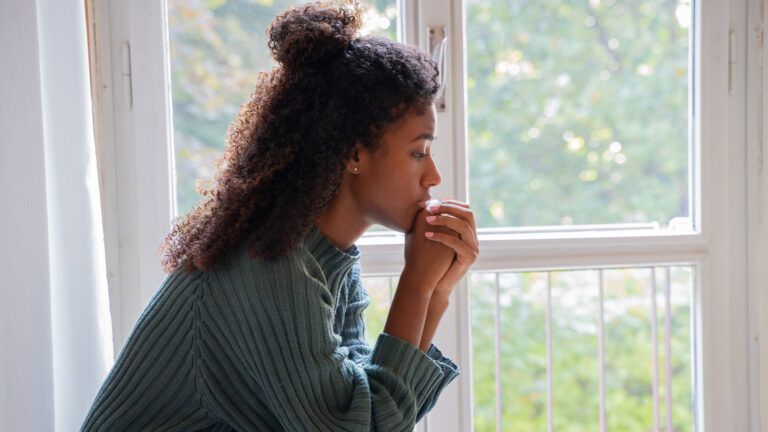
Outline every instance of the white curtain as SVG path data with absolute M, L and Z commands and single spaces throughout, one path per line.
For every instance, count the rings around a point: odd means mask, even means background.
M 98 178 L 92 124 L 84 1 L 80 0 L 39 0 L 19 2 L 0 1 L 0 120 L 0 184 L 5 189 L 0 210 L 0 362 L 0 431 L 77 431 L 113 360 L 113 352 Z

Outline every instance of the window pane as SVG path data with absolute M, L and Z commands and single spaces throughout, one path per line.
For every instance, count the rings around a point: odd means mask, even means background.
M 654 430 L 655 412 L 658 416 L 660 430 L 693 431 L 692 332 L 693 267 L 669 267 L 510 273 L 476 272 L 470 276 L 470 298 L 474 416 L 474 431 L 546 431 L 548 427 L 548 375 L 552 384 L 552 430 L 585 431 L 600 430 L 600 383 L 602 378 L 605 390 L 604 410 L 607 430 Z M 551 351 L 547 348 L 547 319 L 550 323 Z M 603 342 L 604 364 L 600 359 L 600 338 Z
M 215 161 L 223 155 L 227 125 L 237 113 L 240 105 L 247 101 L 259 71 L 270 70 L 274 64 L 267 46 L 266 28 L 275 16 L 290 6 L 307 2 L 298 0 L 198 0 L 192 1 L 168 0 L 168 7 L 174 135 L 177 214 L 187 213 L 203 198 L 197 191 L 197 186 L 210 187 L 212 183 L 216 168 Z M 362 1 L 364 21 L 361 33 L 396 38 L 397 16 L 396 0 Z
M 470 302 L 472 322 L 472 380 L 474 407 L 473 428 L 474 432 L 495 431 L 497 419 L 496 412 L 497 401 L 496 388 L 495 349 L 495 322 L 496 318 L 495 309 L 495 281 L 494 274 L 482 273 L 472 274 L 471 298 Z
M 365 336 L 369 345 L 375 343 L 379 334 L 383 331 L 394 293 L 394 289 L 399 279 L 399 275 L 393 275 L 391 276 L 362 276 L 361 282 L 370 299 L 370 303 L 364 312 L 363 316 L 365 325 Z
M 659 1 L 589 0 L 575 3 L 562 0 L 511 2 L 504 0 L 468 0 L 467 5 L 467 70 L 470 182 L 470 195 L 480 227 L 497 227 L 620 223 L 655 223 L 666 228 L 672 219 L 690 217 L 688 173 L 689 121 L 689 62 L 691 11 L 689 0 Z
M 552 379 L 553 419 L 554 431 L 567 429 L 576 432 L 585 432 L 599 430 L 599 400 L 597 396 L 599 389 L 598 334 L 598 312 L 599 308 L 597 271 L 569 271 L 551 273 L 551 290 L 552 302 L 551 315 L 552 337 Z M 650 345 L 650 337 L 644 342 Z

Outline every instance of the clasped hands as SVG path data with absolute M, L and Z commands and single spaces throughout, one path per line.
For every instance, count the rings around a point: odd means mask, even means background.
M 456 285 L 475 261 L 479 253 L 479 247 L 475 219 L 469 204 L 451 199 L 447 199 L 437 205 L 422 209 L 417 213 L 411 230 L 405 237 L 405 263 L 404 273 L 408 272 L 411 277 L 417 278 L 424 289 L 432 290 L 430 295 L 448 298 Z

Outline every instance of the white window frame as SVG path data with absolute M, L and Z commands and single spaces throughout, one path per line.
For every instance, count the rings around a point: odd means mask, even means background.
M 745 133 L 747 169 L 746 189 L 747 203 L 746 213 L 748 238 L 747 245 L 747 267 L 749 315 L 750 383 L 750 398 L 753 408 L 750 413 L 751 432 L 768 431 L 768 340 L 766 340 L 768 330 L 768 268 L 765 264 L 768 260 L 768 175 L 764 167 L 765 156 L 768 152 L 768 101 L 768 80 L 761 71 L 768 71 L 768 56 L 764 47 L 764 32 L 768 25 L 768 15 L 763 1 L 748 1 L 746 8 L 747 23 L 744 29 L 749 29 L 744 36 L 746 40 L 746 71 L 745 111 L 746 127 Z
M 687 233 L 628 230 L 505 233 L 501 229 L 480 232 L 481 254 L 472 270 L 524 270 L 690 263 L 697 269 L 695 307 L 700 313 L 695 317 L 697 390 L 696 422 L 700 431 L 757 431 L 768 427 L 768 344 L 759 340 L 758 329 L 768 329 L 768 271 L 758 265 L 768 260 L 768 182 L 762 168 L 763 151 L 768 140 L 766 99 L 759 67 L 768 70 L 768 60 L 763 56 L 762 29 L 767 23 L 759 0 L 694 1 L 696 21 L 695 76 L 700 91 L 694 99 L 693 175 L 701 179 L 701 189 L 693 188 L 693 199 L 696 231 Z M 93 51 L 95 112 L 115 352 L 120 350 L 145 304 L 165 276 L 159 264 L 158 246 L 171 227 L 174 203 L 170 86 L 165 2 L 150 0 L 91 0 L 95 42 Z M 427 50 L 427 28 L 445 26 L 448 33 L 446 111 L 438 113 L 439 142 L 435 142 L 434 153 L 444 179 L 433 195 L 466 199 L 468 192 L 466 101 L 464 54 L 464 4 L 462 0 L 399 0 L 405 24 L 400 31 L 406 41 Z M 429 430 L 472 431 L 472 395 L 469 306 L 466 280 L 454 292 L 450 306 L 435 337 L 435 343 L 462 366 L 463 374 L 443 394 L 429 417 Z M 363 269 L 366 273 L 398 273 L 403 266 L 402 243 L 397 239 L 381 242 L 363 238 L 360 243 Z

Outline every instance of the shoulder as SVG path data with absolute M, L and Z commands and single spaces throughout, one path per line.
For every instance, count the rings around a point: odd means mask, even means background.
M 197 290 L 207 282 L 208 275 L 207 272 L 198 270 L 187 271 L 180 267 L 166 274 L 158 288 L 148 302 L 147 309 L 151 309 L 152 306 L 159 303 L 167 304 L 168 303 L 186 302 L 185 298 L 196 295 Z
M 283 256 L 272 259 L 267 259 L 250 256 L 245 247 L 241 246 L 224 256 L 210 271 L 211 279 L 216 286 L 221 289 L 244 290 L 250 293 L 255 293 L 306 284 L 307 283 L 325 285 L 325 278 L 319 265 L 304 247 L 300 246 Z
M 348 286 L 351 291 L 358 289 L 358 287 L 361 287 L 361 268 L 359 260 L 353 264 L 349 272 L 346 277 L 346 281 Z

